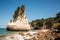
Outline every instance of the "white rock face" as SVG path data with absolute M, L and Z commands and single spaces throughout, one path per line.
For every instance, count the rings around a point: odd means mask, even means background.
M 30 30 L 31 29 L 27 19 L 26 17 L 25 8 L 23 4 L 20 8 L 19 6 L 17 10 L 16 9 L 14 16 L 13 14 L 13 19 L 9 22 L 7 26 L 7 30 Z

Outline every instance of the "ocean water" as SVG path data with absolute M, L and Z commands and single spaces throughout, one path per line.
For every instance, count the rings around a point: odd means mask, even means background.
M 13 32 L 5 30 L 7 29 L 5 28 L 0 28 L 0 35 L 6 35 L 12 33 L 13 33 Z
M 14 34 L 21 32 L 28 32 L 26 31 L 7 31 L 6 28 L 0 28 L 0 35 L 3 35 Z
M 7 31 L 6 28 L 0 28 L 0 35 L 3 35 L 14 34 L 22 32 L 29 32 L 27 31 Z M 37 31 L 39 30 L 29 30 L 33 32 Z
M 5 28 L 0 28 L 0 35 L 4 35 L 8 33 L 8 30 L 7 32 Z

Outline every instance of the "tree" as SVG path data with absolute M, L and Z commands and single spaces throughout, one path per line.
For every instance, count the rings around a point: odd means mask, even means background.
M 55 19 L 54 17 L 55 23 L 60 23 L 60 12 L 58 14 L 57 12 Z
M 43 25 L 44 19 L 35 19 L 37 20 L 33 20 L 31 23 L 32 27 L 34 27 L 34 29 L 41 29 L 41 28 Z
M 60 18 L 60 12 L 56 14 L 56 17 L 57 19 Z

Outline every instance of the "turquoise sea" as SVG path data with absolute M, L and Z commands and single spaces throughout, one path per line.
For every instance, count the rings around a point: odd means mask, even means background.
M 14 34 L 21 32 L 27 32 L 25 31 L 7 31 L 6 28 L 0 28 L 0 35 L 3 35 Z
M 21 32 L 29 32 L 27 31 L 7 31 L 6 28 L 0 28 L 0 35 L 3 35 L 14 34 Z M 32 31 L 39 31 L 37 30 L 29 30 Z
M 0 28 L 0 35 L 7 35 L 8 34 L 13 33 L 15 32 L 9 31 L 7 31 L 6 28 Z

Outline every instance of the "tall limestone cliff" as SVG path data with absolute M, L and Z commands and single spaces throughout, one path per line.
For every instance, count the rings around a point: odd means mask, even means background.
M 31 29 L 27 19 L 26 16 L 25 10 L 25 6 L 23 5 L 20 7 L 18 7 L 13 16 L 13 19 L 11 19 L 7 26 L 7 30 L 30 30 Z

